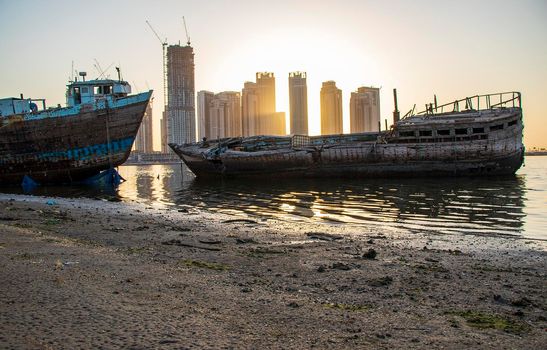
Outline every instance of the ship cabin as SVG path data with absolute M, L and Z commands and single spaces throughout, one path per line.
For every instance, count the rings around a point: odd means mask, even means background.
M 129 83 L 122 80 L 100 79 L 85 81 L 86 72 L 80 72 L 80 76 L 84 79 L 81 81 L 76 80 L 67 85 L 66 98 L 68 107 L 94 104 L 100 101 L 108 101 L 113 102 L 114 100 L 128 96 L 131 92 L 131 87 Z M 29 114 L 36 114 L 46 110 L 62 108 L 59 106 L 47 109 L 45 99 L 40 99 L 24 98 L 22 93 L 19 99 L 14 97 L 0 99 L 0 118 L 14 115 Z
M 409 112 L 405 117 L 398 122 L 391 142 L 408 143 L 456 142 L 460 141 L 483 140 L 506 133 L 521 132 L 523 126 L 522 119 L 520 93 L 516 92 L 473 96 L 441 106 L 426 105 L 426 110 L 413 115 Z M 460 110 L 459 103 L 465 103 L 465 110 Z M 446 111 L 446 107 L 450 107 L 452 111 Z M 493 102 L 494 97 L 500 101 Z
M 87 104 L 95 104 L 97 101 L 112 100 L 126 96 L 131 93 L 131 85 L 125 81 L 105 79 L 103 80 L 75 81 L 68 85 L 67 86 L 67 94 L 66 92 L 67 104 L 69 107 Z
M 40 106 L 42 110 L 46 110 L 45 99 L 36 99 L 24 98 L 22 94 L 20 98 L 8 98 L 0 99 L 0 117 L 7 117 L 13 115 L 17 115 L 31 113 L 38 113 Z

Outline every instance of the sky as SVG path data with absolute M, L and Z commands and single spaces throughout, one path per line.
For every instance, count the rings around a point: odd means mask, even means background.
M 381 116 L 391 122 L 393 108 L 392 89 L 397 87 L 400 111 L 404 114 L 416 104 L 419 111 L 436 96 L 440 104 L 468 96 L 506 91 L 521 91 L 525 124 L 524 139 L 527 148 L 547 147 L 547 0 L 462 0 L 458 1 L 426 0 L 337 0 L 275 0 L 181 0 L 171 1 L 109 0 L 81 1 L 77 0 L 19 1 L 0 0 L 0 97 L 15 97 L 22 93 L 27 97 L 47 99 L 48 105 L 65 104 L 65 92 L 73 61 L 75 70 L 88 72 L 88 78 L 98 77 L 95 59 L 111 78 L 116 78 L 115 66 L 121 66 L 124 79 L 131 83 L 134 91 L 154 90 L 154 147 L 160 149 L 159 122 L 163 108 L 161 43 L 146 24 L 147 19 L 159 34 L 171 44 L 186 43 L 182 15 L 186 18 L 188 30 L 195 53 L 195 75 L 196 91 L 241 91 L 244 81 L 254 81 L 256 72 L 272 71 L 276 78 L 277 110 L 288 112 L 288 73 L 294 71 L 307 72 L 310 134 L 319 134 L 319 94 L 322 81 L 334 80 L 343 93 L 344 130 L 349 133 L 349 95 L 360 86 L 381 87 Z

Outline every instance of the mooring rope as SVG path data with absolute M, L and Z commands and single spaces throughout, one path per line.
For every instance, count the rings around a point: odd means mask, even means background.
M 107 145 L 109 164 L 109 168 L 111 169 L 113 168 L 112 163 L 111 144 L 109 128 L 109 120 L 110 116 L 109 109 L 108 100 L 106 99 L 105 98 L 106 116 L 106 127 L 107 141 Z

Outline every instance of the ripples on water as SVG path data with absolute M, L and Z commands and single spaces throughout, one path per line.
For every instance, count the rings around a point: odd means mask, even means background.
M 287 221 L 310 222 L 323 222 L 334 225 L 349 224 L 377 227 L 387 230 L 402 230 L 414 232 L 513 235 L 539 239 L 547 239 L 544 229 L 547 225 L 547 178 L 547 157 L 527 157 L 525 166 L 514 177 L 500 178 L 367 179 L 343 180 L 334 179 L 308 180 L 283 179 L 268 181 L 225 181 L 219 180 L 197 181 L 186 168 L 175 165 L 122 166 L 119 171 L 126 180 L 117 190 L 83 187 L 51 187 L 37 189 L 34 194 L 79 197 L 116 198 L 123 201 L 136 201 L 157 207 L 174 207 L 187 206 L 236 215 L 245 213 L 252 216 L 274 218 Z

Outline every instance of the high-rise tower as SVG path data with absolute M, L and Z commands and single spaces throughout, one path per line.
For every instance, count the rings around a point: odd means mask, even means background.
M 242 130 L 244 136 L 265 135 L 286 135 L 285 112 L 276 112 L 275 81 L 274 73 L 268 72 L 260 72 L 256 74 L 256 83 L 250 82 L 246 82 L 242 91 Z
M 200 140 L 204 137 L 208 139 L 215 139 L 227 137 L 240 137 L 243 135 L 242 120 L 241 96 L 240 92 L 226 91 L 217 94 L 207 91 L 198 91 L 198 126 Z
M 135 151 L 143 153 L 153 153 L 153 147 L 152 112 L 152 101 L 150 101 L 147 107 L 137 134 L 135 141 Z
M 289 93 L 290 115 L 290 134 L 308 135 L 308 117 L 307 94 L 307 89 L 306 72 L 291 72 L 289 75 Z
M 241 98 L 242 112 L 243 136 L 253 136 L 259 134 L 259 107 L 258 88 L 256 83 L 252 82 L 245 82 L 242 91 Z
M 379 131 L 380 127 L 380 103 L 379 88 L 367 87 L 359 87 L 357 91 L 351 93 L 350 104 L 350 132 L 353 133 Z
M 211 129 L 210 104 L 213 99 L 215 94 L 209 91 L 199 91 L 197 94 L 197 105 L 198 127 L 198 139 L 200 140 L 204 137 L 209 139 L 214 138 L 214 134 Z
M 322 86 L 320 94 L 321 114 L 321 135 L 338 134 L 343 134 L 342 98 L 342 91 L 336 87 L 336 83 L 333 81 L 322 82 Z
M 276 112 L 275 78 L 274 74 L 270 72 L 257 72 L 256 75 L 256 84 L 258 89 L 259 101 L 259 115 L 268 115 Z
M 194 54 L 192 46 L 188 46 L 172 45 L 167 47 L 167 70 L 168 92 L 168 111 L 167 130 L 168 142 L 180 144 L 192 142 L 196 142 L 195 119 L 195 105 L 194 68 Z
M 239 92 L 226 91 L 215 95 L 210 104 L 210 115 L 212 138 L 237 137 L 242 137 L 241 108 L 241 100 Z

